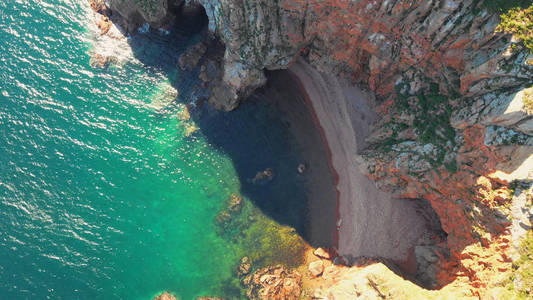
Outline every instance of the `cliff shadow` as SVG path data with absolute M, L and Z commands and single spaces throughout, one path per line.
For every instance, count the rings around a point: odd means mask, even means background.
M 208 60 L 222 60 L 224 47 L 207 32 L 207 16 L 201 15 L 180 17 L 167 33 L 152 29 L 132 35 L 128 41 L 135 57 L 151 72 L 164 74 L 179 94 L 168 106 L 156 113 L 162 116 L 175 110 L 178 103 L 187 105 L 191 118 L 199 129 L 197 134 L 201 134 L 213 148 L 227 155 L 232 161 L 242 187 L 237 192 L 248 199 L 267 216 L 278 223 L 294 228 L 303 239 L 313 246 L 335 246 L 336 198 L 334 178 L 328 166 L 326 151 L 309 109 L 306 105 L 298 86 L 294 84 L 285 71 L 268 72 L 268 84 L 254 93 L 235 110 L 230 112 L 222 112 L 204 104 L 208 92 L 198 77 L 202 65 Z M 179 57 L 201 40 L 209 49 L 192 70 L 179 70 Z
M 241 183 L 241 194 L 247 197 L 265 214 L 282 225 L 292 226 L 308 242 L 314 246 L 335 246 L 335 240 L 337 207 L 334 175 L 329 168 L 327 152 L 311 112 L 305 103 L 298 86 L 294 84 L 286 70 L 267 73 L 268 81 L 267 85 L 257 91 L 232 112 L 219 112 L 207 107 L 202 115 L 194 120 L 211 144 L 231 157 Z

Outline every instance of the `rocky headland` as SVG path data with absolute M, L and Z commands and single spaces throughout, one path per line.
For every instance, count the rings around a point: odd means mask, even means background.
M 318 299 L 407 298 L 416 295 L 423 298 L 470 298 L 495 299 L 518 296 L 531 297 L 531 255 L 523 250 L 529 244 L 533 211 L 533 49 L 532 40 L 533 7 L 529 1 L 436 0 L 432 1 L 309 0 L 220 0 L 110 0 L 106 2 L 93 0 L 92 6 L 102 17 L 96 18 L 103 36 L 110 32 L 109 19 L 128 33 L 147 26 L 164 30 L 185 14 L 206 14 L 209 21 L 206 37 L 181 59 L 178 67 L 198 70 L 211 105 L 222 110 L 232 110 L 268 80 L 264 71 L 286 69 L 312 109 L 328 151 L 330 167 L 337 176 L 337 227 L 334 231 L 336 246 L 326 257 L 308 254 L 305 265 L 294 271 L 277 265 L 255 270 L 246 278 L 250 299 L 288 299 L 301 297 Z M 96 64 L 110 63 L 105 57 L 97 57 Z

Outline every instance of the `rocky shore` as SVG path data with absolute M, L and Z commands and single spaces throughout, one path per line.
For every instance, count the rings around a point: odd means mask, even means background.
M 128 7 L 127 0 L 110 0 L 110 10 L 120 16 L 129 32 L 145 23 L 154 28 L 161 28 L 190 9 L 203 10 L 207 16 L 212 39 L 194 48 L 180 63 L 184 69 L 199 68 L 204 87 L 209 90 L 209 103 L 218 109 L 231 110 L 266 82 L 265 70 L 288 69 L 306 97 L 329 150 L 330 167 L 337 175 L 337 251 L 341 256 L 336 260 L 353 267 L 333 267 L 330 272 L 316 264 L 302 275 L 303 294 L 312 297 L 306 289 L 314 280 L 324 280 L 323 293 L 312 296 L 319 299 L 333 298 L 342 285 L 371 286 L 375 297 L 388 298 L 401 297 L 403 289 L 426 298 L 473 297 L 488 299 L 529 292 L 523 289 L 513 290 L 512 286 L 525 286 L 513 275 L 520 267 L 516 258 L 520 243 L 531 229 L 533 168 L 533 127 L 531 89 L 533 82 L 533 54 L 516 31 L 501 28 L 501 14 L 508 11 L 508 6 L 495 10 L 484 1 L 326 1 L 260 0 L 243 3 L 235 0 L 215 1 L 145 0 Z M 430 292 L 400 278 L 375 260 L 361 262 L 360 257 L 380 258 L 391 268 L 413 275 L 416 283 L 439 290 Z M 352 290 L 350 296 L 361 297 L 367 292 Z M 101 31 L 107 32 L 107 21 L 102 18 Z M 330 273 L 338 274 L 326 281 Z

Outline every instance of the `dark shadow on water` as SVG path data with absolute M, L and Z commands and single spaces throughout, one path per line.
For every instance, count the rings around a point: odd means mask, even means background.
M 211 111 L 204 113 L 202 117 L 195 119 L 202 132 L 212 145 L 230 156 L 241 182 L 241 194 L 247 197 L 267 215 L 279 223 L 293 227 L 306 241 L 315 246 L 333 246 L 336 204 L 333 178 L 328 169 L 326 153 L 317 130 L 314 126 L 312 118 L 303 101 L 284 87 L 284 83 L 278 79 L 285 78 L 283 71 L 269 74 L 269 84 L 254 94 L 235 111 L 227 113 Z M 254 181 L 256 173 L 272 168 L 274 176 L 272 180 Z M 308 168 L 300 174 L 297 167 L 302 163 Z
M 269 83 L 249 98 L 237 109 L 231 112 L 219 112 L 205 105 L 193 105 L 195 101 L 205 95 L 206 90 L 201 88 L 198 78 L 199 68 L 188 72 L 178 71 L 178 57 L 207 34 L 207 17 L 196 17 L 182 18 L 175 26 L 168 35 L 155 31 L 145 34 L 135 34 L 130 41 L 135 57 L 143 63 L 148 70 L 165 74 L 173 85 L 179 92 L 178 102 L 191 104 L 191 116 L 200 130 L 197 134 L 202 134 L 214 148 L 230 157 L 241 182 L 241 194 L 249 199 L 268 216 L 279 223 L 293 227 L 308 242 L 314 246 L 332 246 L 335 228 L 336 204 L 333 176 L 328 168 L 326 151 L 311 115 L 295 84 L 291 84 L 288 74 L 282 71 L 268 73 Z M 272 180 L 254 181 L 256 173 L 272 168 L 274 176 Z M 306 170 L 302 173 L 297 172 L 299 164 L 305 164 Z

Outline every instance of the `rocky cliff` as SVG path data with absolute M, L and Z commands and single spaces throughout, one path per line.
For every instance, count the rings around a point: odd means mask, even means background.
M 418 251 L 418 257 L 431 259 L 437 287 L 462 281 L 471 288 L 471 294 L 486 295 L 488 288 L 503 286 L 508 276 L 491 276 L 495 273 L 511 274 L 513 250 L 523 232 L 531 228 L 530 215 L 531 195 L 527 192 L 533 180 L 533 119 L 532 114 L 533 56 L 524 41 L 531 38 L 532 7 L 529 1 L 509 1 L 521 7 L 521 16 L 516 18 L 519 30 L 513 31 L 513 26 L 502 26 L 501 14 L 505 12 L 487 4 L 492 1 L 472 0 L 461 1 L 443 0 L 420 1 L 404 0 L 384 1 L 364 0 L 222 0 L 174 1 L 158 0 L 109 0 L 110 9 L 126 19 L 126 26 L 130 31 L 146 21 L 156 27 L 163 26 L 187 10 L 203 7 L 209 19 L 209 29 L 225 47 L 219 79 L 213 85 L 209 101 L 216 107 L 227 110 L 236 108 L 238 103 L 266 81 L 264 71 L 288 68 L 300 57 L 322 72 L 344 78 L 373 92 L 379 117 L 366 141 L 365 149 L 355 149 L 360 168 L 381 189 L 402 198 L 427 200 L 435 211 L 447 236 L 443 246 Z M 526 197 L 521 207 L 516 208 L 519 197 Z
M 210 29 L 218 35 L 226 46 L 224 82 L 239 96 L 246 95 L 250 89 L 264 82 L 263 70 L 285 68 L 291 64 L 297 56 L 302 55 L 320 70 L 351 78 L 355 81 L 367 84 L 378 94 L 386 98 L 391 96 L 400 80 L 412 82 L 414 78 L 406 78 L 405 73 L 410 70 L 420 79 L 428 79 L 438 82 L 442 91 L 455 90 L 463 96 L 479 96 L 501 88 L 518 87 L 531 81 L 532 69 L 526 63 L 529 56 L 505 51 L 514 43 L 509 35 L 494 33 L 499 21 L 499 15 L 484 10 L 481 1 L 340 1 L 336 0 L 324 1 L 289 0 L 277 1 L 268 0 L 250 1 L 233 0 L 217 1 L 200 0 L 210 20 Z M 221 102 L 227 110 L 236 106 L 237 97 L 234 102 Z M 414 84 L 412 93 L 422 88 Z

